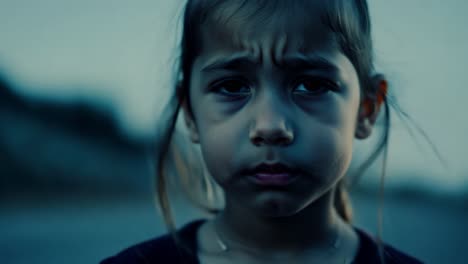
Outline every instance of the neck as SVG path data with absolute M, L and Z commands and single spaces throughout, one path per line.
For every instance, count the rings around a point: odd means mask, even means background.
M 333 206 L 333 191 L 330 191 L 299 212 L 291 216 L 285 217 L 268 217 L 260 216 L 255 212 L 227 199 L 225 209 L 220 213 L 215 221 L 217 231 L 226 244 L 237 245 L 242 245 L 242 247 L 260 251 L 276 251 L 295 250 L 307 248 L 317 248 L 328 247 L 337 236 L 338 225 L 343 221 L 337 214 Z

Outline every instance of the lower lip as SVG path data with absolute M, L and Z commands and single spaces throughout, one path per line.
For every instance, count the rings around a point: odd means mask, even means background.
M 266 186 L 284 186 L 289 184 L 293 181 L 295 177 L 292 175 L 288 173 L 271 174 L 263 173 L 258 173 L 251 177 L 254 182 L 259 185 Z

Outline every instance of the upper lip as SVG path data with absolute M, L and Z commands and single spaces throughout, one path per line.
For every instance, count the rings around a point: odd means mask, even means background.
M 276 163 L 262 163 L 256 166 L 251 169 L 251 174 L 266 173 L 272 174 L 287 173 L 292 173 L 294 170 L 289 166 L 283 163 L 278 162 Z

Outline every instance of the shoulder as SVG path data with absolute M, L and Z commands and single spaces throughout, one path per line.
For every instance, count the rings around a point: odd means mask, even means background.
M 173 238 L 169 234 L 161 237 L 146 241 L 130 247 L 111 257 L 107 258 L 100 262 L 102 264 L 107 264 L 142 263 L 151 263 L 160 260 L 173 260 L 179 258 L 180 253 Z
M 381 263 L 381 259 L 379 251 L 379 246 L 377 242 L 374 237 L 370 235 L 361 229 L 355 228 L 360 240 L 360 247 L 357 255 L 354 262 L 358 264 L 363 263 Z M 386 243 L 383 243 L 383 258 L 386 264 L 422 264 L 423 262 L 405 253 Z
M 399 263 L 406 264 L 422 264 L 423 262 L 415 258 L 389 245 L 385 244 L 384 249 L 384 257 L 386 261 L 389 261 L 386 263 L 390 263 L 401 264 Z
M 189 252 L 196 252 L 196 235 L 198 227 L 203 223 L 203 220 L 197 220 L 187 224 L 179 230 L 177 232 L 185 248 L 185 249 L 179 246 L 171 234 L 167 234 L 129 247 L 123 250 L 119 253 L 113 256 L 107 258 L 101 261 L 100 264 L 125 264 L 129 263 L 136 264 L 161 263 L 185 263 L 187 264 L 196 263 L 196 256 Z

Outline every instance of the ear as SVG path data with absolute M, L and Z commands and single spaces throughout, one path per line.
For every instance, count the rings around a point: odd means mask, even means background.
M 194 143 L 199 143 L 199 136 L 194 117 L 193 118 L 193 113 L 189 105 L 187 96 L 182 102 L 182 106 L 184 114 L 184 117 L 185 123 L 189 133 L 191 141 Z
M 361 101 L 358 114 L 355 135 L 356 138 L 360 139 L 364 139 L 370 136 L 373 128 L 376 121 L 382 105 L 386 99 L 387 95 L 388 83 L 384 76 L 380 74 L 375 74 L 371 79 L 371 91 L 377 91 L 373 93 L 366 94 Z

